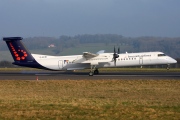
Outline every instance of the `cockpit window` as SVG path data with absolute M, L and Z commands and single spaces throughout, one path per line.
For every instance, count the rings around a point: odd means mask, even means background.
M 158 57 L 167 56 L 164 54 L 158 54 Z

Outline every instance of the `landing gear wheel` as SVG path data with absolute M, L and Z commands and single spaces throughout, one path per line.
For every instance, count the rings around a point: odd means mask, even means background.
M 170 65 L 168 64 L 166 69 L 169 70 L 170 69 Z
M 91 68 L 89 73 L 89 76 L 93 76 L 95 72 L 94 71 L 98 70 L 96 69 L 96 65 L 91 65 L 90 69 Z M 95 69 L 96 69 L 96 70 Z
M 99 74 L 99 71 L 96 69 L 94 72 L 95 75 Z
M 89 76 L 93 76 L 93 72 L 89 72 Z

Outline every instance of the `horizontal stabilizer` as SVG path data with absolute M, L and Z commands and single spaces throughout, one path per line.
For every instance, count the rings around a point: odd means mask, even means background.
M 20 37 L 4 37 L 3 40 L 6 41 L 11 41 L 18 40 L 22 40 L 24 38 Z

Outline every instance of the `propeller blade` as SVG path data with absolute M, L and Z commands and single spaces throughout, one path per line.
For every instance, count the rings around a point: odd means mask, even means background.
M 114 47 L 114 55 L 116 53 L 115 46 Z
M 120 54 L 120 48 L 118 48 L 118 54 Z

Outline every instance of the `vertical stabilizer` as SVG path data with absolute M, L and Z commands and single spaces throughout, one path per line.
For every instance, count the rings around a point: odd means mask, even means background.
M 2 39 L 6 42 L 6 43 L 14 60 L 13 64 L 21 66 L 23 66 L 37 68 L 43 68 L 40 64 L 36 62 L 36 61 L 29 51 L 28 50 L 24 45 L 21 40 L 24 38 L 21 37 L 6 37 Z
M 25 47 L 21 41 L 23 38 L 19 37 L 6 37 L 8 38 L 3 38 L 4 41 L 6 41 L 8 47 L 14 60 L 14 61 L 19 62 L 30 62 L 34 61 L 34 59 L 32 55 L 30 53 Z

